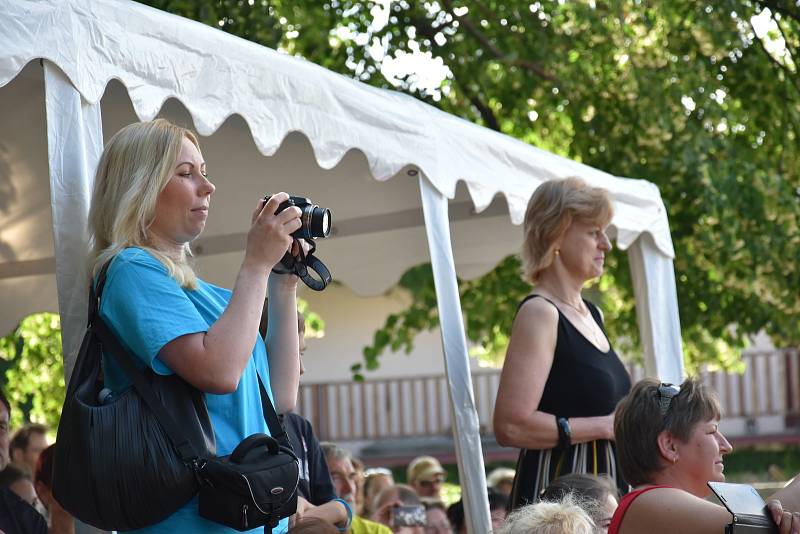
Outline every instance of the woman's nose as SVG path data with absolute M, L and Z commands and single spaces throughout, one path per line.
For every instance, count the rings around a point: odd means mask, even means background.
M 722 433 L 719 433 L 720 452 L 723 454 L 727 454 L 732 452 L 733 448 L 729 441 L 725 437 Z
M 201 187 L 201 195 L 208 195 L 212 194 L 215 190 L 215 186 L 207 177 L 203 177 L 203 181 Z
M 600 245 L 602 250 L 606 251 L 610 251 L 613 247 L 611 242 L 606 232 L 602 232 L 602 237 Z

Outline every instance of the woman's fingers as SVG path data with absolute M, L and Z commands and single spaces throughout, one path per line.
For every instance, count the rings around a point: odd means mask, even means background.
M 272 214 L 274 215 L 278 208 L 280 204 L 288 200 L 290 196 L 284 192 L 280 192 L 270 196 L 267 201 L 264 207 L 265 209 L 265 213 Z
M 766 502 L 766 506 L 770 513 L 774 521 L 777 525 L 781 524 L 783 516 L 783 512 L 782 505 L 780 501 L 776 499 L 772 499 Z
M 779 534 L 800 534 L 800 513 L 793 513 L 783 509 L 779 500 L 771 500 L 767 503 L 767 507 L 771 514 L 775 522 L 779 527 Z

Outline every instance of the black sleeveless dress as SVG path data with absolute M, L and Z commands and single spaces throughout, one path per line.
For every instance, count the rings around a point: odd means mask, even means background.
M 557 337 L 553 363 L 537 410 L 560 417 L 581 417 L 604 416 L 613 412 L 617 403 L 629 392 L 631 385 L 628 372 L 609 343 L 609 352 L 602 352 L 583 336 L 559 310 Z M 622 495 L 630 489 L 622 479 L 617 460 L 613 442 L 606 440 L 595 440 L 559 449 L 521 449 L 509 506 L 515 509 L 535 501 L 554 478 L 570 473 L 607 474 L 615 481 Z M 591 303 L 583 299 L 593 318 L 605 334 L 599 310 Z M 520 305 L 532 298 L 546 298 L 539 295 L 529 295 Z

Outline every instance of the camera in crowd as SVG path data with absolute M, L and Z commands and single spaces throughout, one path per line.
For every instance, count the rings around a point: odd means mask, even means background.
M 291 206 L 295 206 L 301 209 L 301 227 L 291 234 L 295 238 L 308 240 L 319 237 L 324 238 L 329 236 L 332 224 L 330 209 L 320 207 L 312 203 L 308 198 L 296 196 L 290 196 L 289 199 L 280 204 L 275 213 L 279 213 Z M 266 202 L 270 199 L 271 194 L 264 197 Z

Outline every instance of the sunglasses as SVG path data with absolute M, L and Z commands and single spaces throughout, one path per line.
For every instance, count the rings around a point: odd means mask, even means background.
M 376 467 L 374 468 L 368 468 L 364 473 L 365 477 L 378 476 L 393 476 L 393 473 L 389 469 L 382 467 Z
M 666 416 L 671 405 L 673 398 L 680 393 L 680 387 L 669 383 L 661 383 L 658 388 L 657 393 L 657 397 L 659 402 L 660 412 L 662 417 Z
M 419 483 L 422 487 L 427 487 L 425 488 L 431 487 L 435 484 L 443 484 L 445 480 L 445 477 L 438 477 L 431 480 L 420 480 Z

